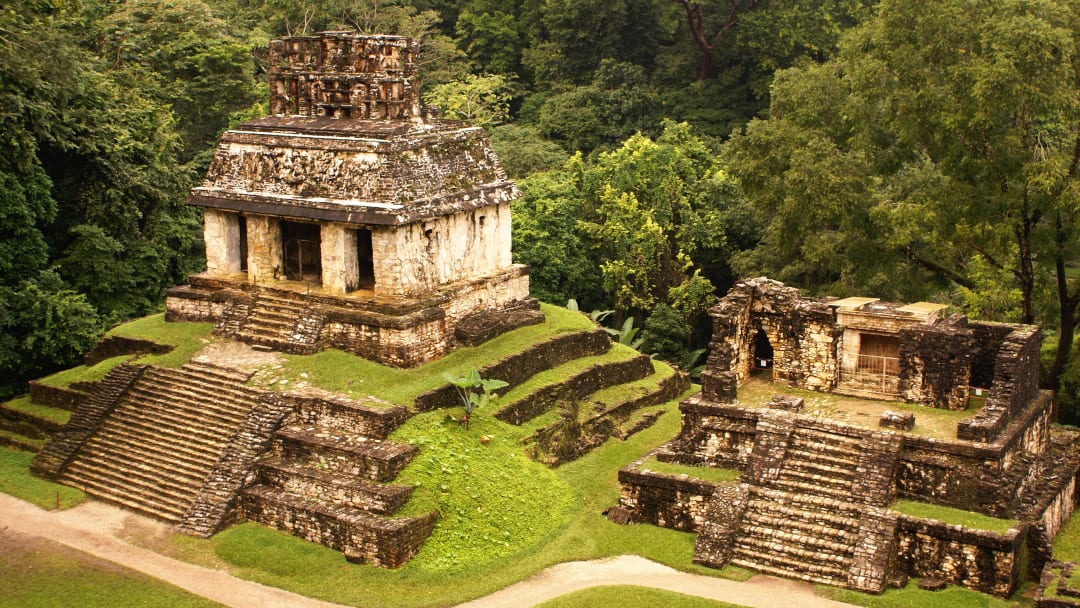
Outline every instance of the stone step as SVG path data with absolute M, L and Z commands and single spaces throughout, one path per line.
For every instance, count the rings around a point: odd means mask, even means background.
M 830 460 L 821 460 L 815 455 L 809 455 L 808 459 L 802 454 L 795 455 L 788 453 L 784 460 L 784 467 L 823 477 L 852 481 L 858 474 L 858 466 L 854 464 L 850 466 L 837 466 Z
M 64 478 L 64 484 L 79 488 L 91 496 L 103 501 L 115 504 L 145 515 L 171 523 L 176 523 L 180 521 L 190 505 L 173 504 L 153 499 L 149 496 L 135 495 L 117 490 L 115 485 L 110 481 L 104 482 L 90 478 L 68 479 Z
M 259 392 L 242 385 L 217 382 L 206 382 L 196 377 L 158 369 L 149 372 L 139 384 L 149 381 L 157 384 L 173 392 L 195 396 L 212 403 L 219 401 L 228 404 L 235 404 L 239 406 L 258 400 Z
M 834 490 L 839 491 L 850 492 L 853 486 L 853 475 L 850 475 L 845 478 L 840 478 L 829 475 L 821 475 L 791 467 L 789 463 L 785 463 L 779 475 L 778 480 L 788 482 L 794 482 L 802 484 L 807 484 L 819 486 L 826 488 L 830 491 Z
M 857 528 L 860 522 L 851 518 L 843 518 L 828 514 L 817 514 L 799 510 L 790 509 L 775 503 L 767 503 L 784 509 L 788 512 L 764 508 L 760 505 L 749 505 L 744 514 L 744 525 L 797 530 L 839 543 L 846 544 L 854 543 L 858 537 Z
M 92 458 L 102 461 L 108 461 L 122 467 L 134 463 L 199 478 L 204 477 L 219 458 L 212 458 L 204 453 L 195 453 L 174 445 L 158 445 L 147 443 L 131 443 L 129 439 L 110 434 L 106 435 L 98 434 L 89 441 L 80 454 L 80 458 Z
M 191 401 L 183 401 L 163 395 L 150 394 L 134 389 L 123 400 L 119 407 L 141 410 L 162 420 L 174 420 L 178 424 L 185 424 L 191 427 L 200 427 L 222 432 L 233 431 L 244 418 L 222 413 L 210 404 L 203 404 Z
M 792 445 L 786 452 L 785 459 L 800 462 L 813 462 L 821 466 L 827 466 L 843 470 L 854 469 L 858 466 L 860 453 L 847 453 L 843 454 L 814 451 Z
M 251 331 L 255 330 L 266 331 L 281 334 L 291 333 L 297 325 L 297 318 L 279 317 L 263 314 L 260 310 L 248 317 L 244 327 L 244 331 Z
M 740 541 L 748 547 L 784 547 L 776 551 L 799 557 L 815 563 L 833 563 L 840 566 L 849 566 L 854 553 L 853 543 L 841 542 L 801 532 L 794 532 L 771 526 L 744 525 L 740 528 L 741 536 Z
M 856 522 L 853 526 L 858 527 L 857 521 L 863 516 L 859 505 L 848 500 L 829 497 L 810 495 L 778 489 L 757 487 L 750 487 L 751 499 L 766 503 L 776 504 L 786 509 L 791 509 L 806 512 L 836 515 Z
M 227 417 L 233 417 L 246 414 L 257 401 L 255 394 L 232 391 L 227 389 L 215 390 L 211 387 L 184 383 L 180 381 L 160 377 L 149 379 L 132 387 L 131 392 L 174 402 L 176 406 L 200 411 L 209 409 Z
M 154 376 L 136 384 L 131 390 L 144 394 L 176 401 L 179 406 L 197 410 L 210 409 L 228 417 L 245 415 L 259 399 L 259 393 L 255 391 L 247 391 L 231 390 L 227 387 L 215 387 L 207 385 L 187 382 L 167 377 Z
M 195 482 L 163 474 L 159 471 L 152 471 L 135 466 L 119 469 L 103 465 L 96 461 L 84 460 L 72 465 L 64 474 L 63 480 L 88 481 L 102 487 L 110 487 L 117 494 L 142 496 L 144 502 L 146 497 L 152 497 L 152 501 L 164 505 L 171 505 L 185 509 L 191 504 L 202 485 L 201 481 Z
M 852 561 L 850 557 L 837 556 L 827 552 L 810 551 L 776 541 L 751 540 L 744 536 L 737 539 L 733 548 L 733 555 L 748 561 L 767 564 L 777 567 L 787 567 L 799 572 L 804 572 L 827 577 L 838 576 L 846 579 Z
M 807 582 L 832 586 L 845 585 L 847 580 L 846 572 L 842 575 L 837 573 L 825 574 L 813 573 L 798 569 L 799 564 L 793 564 L 789 565 L 783 562 L 763 562 L 756 560 L 752 556 L 745 558 L 739 555 L 734 555 L 729 563 L 734 565 L 766 574 L 784 578 L 800 580 Z
M 301 310 L 306 307 L 306 303 L 302 301 L 285 296 L 265 293 L 258 295 L 254 303 L 255 307 L 276 308 L 287 308 Z
M 371 513 L 389 515 L 399 510 L 411 496 L 414 487 L 396 484 L 384 484 L 351 476 L 275 459 L 271 459 L 258 463 L 257 468 L 260 483 L 293 495 L 315 497 L 338 504 L 352 506 Z
M 301 464 L 307 464 L 344 474 L 358 476 L 369 480 L 384 482 L 393 480 L 417 453 L 418 447 L 411 445 L 365 437 L 345 435 L 332 429 L 294 425 L 280 430 L 275 435 L 276 452 L 285 460 Z
M 796 451 L 822 455 L 846 461 L 851 461 L 858 462 L 862 452 L 861 448 L 844 445 L 839 445 L 815 442 L 804 437 L 793 437 L 789 447 L 789 449 Z
M 828 497 L 840 500 L 854 498 L 850 488 L 842 489 L 832 487 L 816 483 L 805 482 L 787 478 L 779 478 L 769 482 L 769 487 L 793 493 L 798 493 L 815 496 L 821 496 Z
M 183 446 L 185 450 L 201 454 L 220 453 L 229 439 L 235 434 L 235 429 L 225 435 L 203 429 L 180 426 L 160 425 L 154 420 L 145 418 L 137 412 L 119 411 L 114 413 L 103 428 L 109 435 L 128 438 L 135 441 L 144 440 L 167 446 Z
M 852 449 L 861 450 L 861 446 L 864 440 L 862 437 L 853 437 L 806 427 L 802 426 L 797 426 L 793 431 L 793 436 L 813 443 L 852 448 Z
M 268 304 L 256 306 L 251 316 L 256 317 L 271 318 L 295 322 L 303 313 L 307 307 L 301 306 L 292 306 L 275 303 L 266 303 Z
M 202 381 L 224 383 L 228 386 L 233 385 L 239 389 L 245 389 L 244 385 L 255 373 L 251 371 L 227 367 L 211 363 L 205 363 L 197 361 L 189 361 L 180 368 L 184 373 L 199 377 Z
M 201 420 L 193 423 L 174 417 L 162 418 L 155 410 L 142 407 L 121 407 L 112 413 L 111 419 L 127 428 L 136 429 L 140 432 L 149 436 L 160 435 L 167 437 L 169 441 L 180 443 L 211 444 L 222 444 L 229 440 L 238 428 L 219 425 L 213 428 L 209 427 Z
M 264 485 L 255 485 L 244 489 L 239 496 L 238 517 L 281 530 L 345 553 L 347 559 L 392 568 L 400 567 L 415 554 L 432 531 L 437 515 L 433 513 L 415 518 L 390 518 L 365 512 L 359 509 L 304 499 Z

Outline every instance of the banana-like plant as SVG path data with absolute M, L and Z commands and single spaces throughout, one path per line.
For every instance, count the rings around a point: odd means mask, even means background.
M 463 405 L 465 412 L 462 421 L 467 432 L 472 413 L 477 409 L 497 404 L 499 395 L 493 391 L 509 386 L 507 382 L 497 379 L 483 379 L 476 369 L 471 369 L 463 376 L 456 376 L 448 372 L 443 375 L 445 379 L 454 386 Z

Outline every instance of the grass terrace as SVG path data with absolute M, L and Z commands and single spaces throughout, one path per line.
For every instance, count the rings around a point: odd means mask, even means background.
M 956 426 L 959 421 L 972 416 L 977 412 L 977 406 L 971 405 L 965 410 L 956 411 L 934 408 L 897 401 L 875 400 L 794 388 L 768 381 L 764 376 L 755 375 L 738 388 L 737 397 L 739 404 L 745 407 L 763 407 L 775 394 L 805 398 L 805 407 L 802 414 L 830 419 L 840 422 L 873 429 L 879 429 L 878 420 L 885 411 L 910 412 L 915 415 L 915 428 L 911 431 L 896 431 L 940 439 L 956 440 Z
M 733 469 L 703 466 L 695 466 L 678 463 L 664 462 L 657 460 L 655 456 L 649 456 L 637 470 L 647 470 L 657 473 L 676 476 L 686 476 L 690 478 L 711 482 L 729 482 L 736 481 L 741 477 L 742 471 Z
M 207 323 L 166 323 L 163 312 L 131 321 L 117 326 L 109 330 L 105 336 L 115 335 L 146 340 L 175 347 L 171 352 L 159 355 L 124 355 L 110 358 L 91 366 L 82 365 L 67 369 L 38 380 L 43 384 L 59 387 L 67 387 L 76 382 L 89 382 L 101 380 L 114 368 L 124 362 L 133 362 L 171 367 L 178 367 L 188 362 L 194 354 L 216 339 L 211 334 L 214 325 Z
M 463 347 L 434 362 L 411 369 L 392 368 L 339 350 L 328 350 L 309 356 L 285 355 L 285 366 L 277 371 L 278 381 L 269 387 L 287 389 L 291 382 L 302 377 L 308 382 L 321 388 L 355 397 L 374 396 L 407 407 L 413 406 L 416 396 L 445 384 L 444 373 L 460 374 L 464 370 L 481 367 L 522 351 L 540 341 L 562 334 L 592 330 L 596 327 L 585 315 L 552 305 L 540 305 L 546 319 L 544 323 L 520 328 L 497 337 L 477 347 Z

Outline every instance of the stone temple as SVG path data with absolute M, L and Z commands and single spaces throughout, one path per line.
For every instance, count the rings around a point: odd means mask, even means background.
M 409 38 L 329 32 L 270 43 L 270 114 L 224 133 L 203 184 L 192 190 L 187 202 L 204 210 L 207 270 L 166 293 L 166 321 L 213 322 L 215 335 L 263 349 L 304 355 L 333 347 L 393 366 L 412 367 L 440 358 L 456 346 L 477 344 L 515 327 L 544 321 L 536 300 L 529 297 L 528 268 L 512 263 L 510 203 L 521 194 L 507 178 L 482 129 L 443 119 L 420 107 L 415 86 L 418 44 Z M 420 448 L 387 439 L 414 412 L 400 405 L 313 390 L 262 390 L 248 385 L 255 370 L 195 359 L 179 367 L 121 363 L 99 380 L 59 388 L 32 382 L 31 399 L 73 410 L 70 421 L 51 435 L 30 466 L 35 473 L 81 489 L 92 496 L 171 523 L 184 532 L 205 537 L 239 521 L 256 521 L 341 551 L 349 560 L 396 568 L 411 558 L 431 533 L 438 513 L 395 517 L 411 496 L 413 486 L 393 483 Z M 113 335 L 87 355 L 87 363 L 123 354 L 167 351 L 172 347 Z M 577 349 L 563 348 L 567 356 L 581 356 Z M 543 360 L 559 361 L 560 352 Z
M 739 282 L 710 312 L 715 324 L 709 359 L 701 380 L 701 392 L 681 401 L 682 429 L 671 441 L 620 471 L 621 499 L 607 514 L 618 523 L 641 522 L 697 533 L 694 561 L 717 568 L 731 564 L 760 572 L 876 593 L 914 577 L 932 578 L 1008 597 L 1024 578 L 1035 578 L 1052 557 L 1051 542 L 1075 508 L 1080 457 L 1076 432 L 1052 428 L 1053 394 L 1038 389 L 1040 332 L 1036 326 L 971 321 L 960 315 L 943 316 L 943 306 L 925 303 L 902 305 L 869 298 L 812 299 L 780 283 L 762 278 Z M 914 514 L 901 503 L 954 508 L 1005 520 L 1004 530 L 974 529 Z M 707 469 L 728 469 L 738 477 L 736 481 L 708 481 Z M 675 466 L 684 473 L 660 473 L 661 465 Z
M 419 44 L 409 38 L 329 32 L 270 43 L 270 116 L 241 124 L 223 135 L 203 185 L 193 189 L 187 202 L 204 210 L 207 270 L 167 293 L 167 319 L 215 322 L 216 334 L 278 350 L 306 355 L 331 346 L 394 366 L 410 367 L 439 358 L 456 344 L 473 342 L 488 313 L 536 309 L 529 297 L 527 268 L 511 263 L 510 202 L 521 195 L 507 178 L 482 129 L 442 119 L 420 106 L 415 82 Z

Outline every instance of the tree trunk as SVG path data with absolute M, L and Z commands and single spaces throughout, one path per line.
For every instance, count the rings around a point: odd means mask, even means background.
M 1072 355 L 1072 347 L 1076 328 L 1078 307 L 1080 309 L 1080 288 L 1070 294 L 1068 278 L 1066 274 L 1065 255 L 1064 247 L 1067 238 L 1060 210 L 1056 213 L 1055 230 L 1055 242 L 1056 246 L 1055 265 L 1059 313 L 1058 342 L 1054 360 L 1046 379 L 1045 388 L 1056 390 L 1060 387 L 1060 381 L 1066 365 Z
M 711 54 L 712 46 L 704 32 L 703 10 L 701 5 L 692 5 L 689 0 L 672 0 L 682 6 L 686 12 L 689 31 L 700 51 L 702 56 L 697 77 L 698 82 L 707 79 L 711 71 L 712 58 Z

